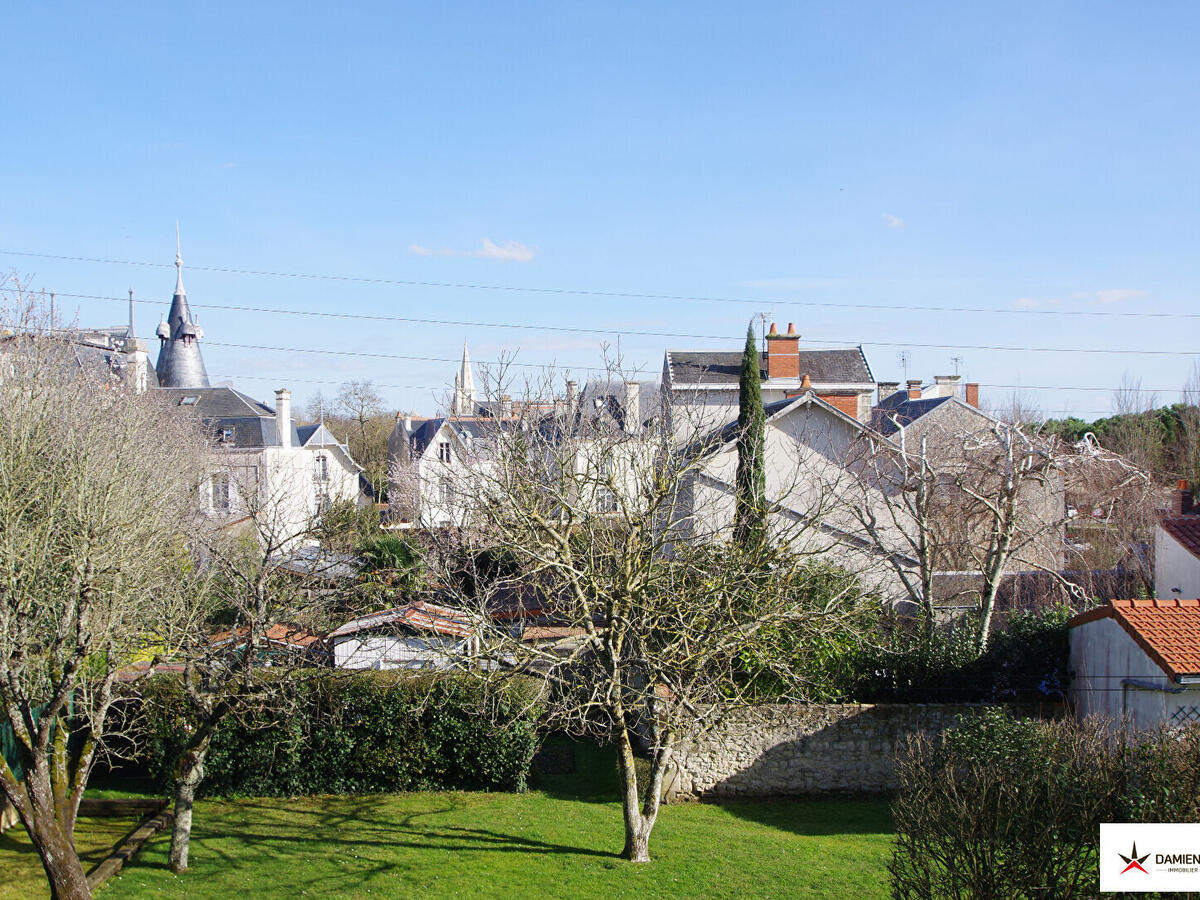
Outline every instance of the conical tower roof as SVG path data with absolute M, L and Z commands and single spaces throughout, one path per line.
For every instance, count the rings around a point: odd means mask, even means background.
M 182 263 L 177 226 L 177 282 L 166 324 L 167 328 L 160 331 L 161 346 L 156 368 L 161 387 L 201 388 L 210 386 L 198 341 L 203 335 L 194 320 L 188 304 L 182 278 Z M 168 332 L 167 336 L 162 335 L 163 330 Z

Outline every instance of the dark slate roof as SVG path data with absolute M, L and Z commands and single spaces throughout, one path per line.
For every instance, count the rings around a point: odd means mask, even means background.
M 170 398 L 177 397 L 176 403 L 182 407 L 196 411 L 203 419 L 252 416 L 274 418 L 275 410 L 231 387 L 224 386 L 203 388 L 161 388 L 162 393 Z
M 240 449 L 250 449 L 281 446 L 274 409 L 230 387 L 225 386 L 204 388 L 160 388 L 161 393 L 181 409 L 193 411 L 214 430 L 218 445 Z M 303 447 L 299 430 L 293 422 L 291 439 L 292 447 Z M 221 433 L 224 429 L 232 431 L 231 437 L 225 440 Z
M 619 428 L 625 428 L 625 381 L 617 379 L 587 382 L 579 397 L 578 408 L 581 416 L 591 418 L 605 411 Z M 640 425 L 644 425 L 659 415 L 661 408 L 661 391 L 658 382 L 650 381 L 637 382 L 639 389 L 638 398 Z
M 666 358 L 673 384 L 737 385 L 741 372 L 742 351 L 669 351 Z M 799 349 L 799 371 L 801 375 L 807 374 L 815 384 L 843 383 L 875 383 L 861 347 L 829 349 Z M 760 353 L 761 376 L 765 382 L 767 378 L 765 354 Z
M 296 430 L 302 446 L 306 446 L 310 443 L 314 443 L 318 446 L 333 445 L 341 446 L 341 442 L 323 425 L 318 423 L 298 426 Z
M 129 366 L 126 353 L 122 350 L 71 340 L 70 346 L 81 370 L 97 377 L 103 378 L 112 377 L 122 379 L 128 378 Z M 158 387 L 159 382 L 155 368 L 147 359 L 147 387 Z
M 907 425 L 934 409 L 953 398 L 948 396 L 924 398 L 910 401 L 907 390 L 900 390 L 887 397 L 872 409 L 872 427 L 885 435 L 890 435 L 898 431 L 898 425 Z

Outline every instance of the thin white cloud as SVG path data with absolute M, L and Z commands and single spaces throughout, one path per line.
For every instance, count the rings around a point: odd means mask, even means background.
M 1026 297 L 1022 297 L 1012 301 L 1011 307 L 1015 309 L 1035 309 L 1042 305 L 1044 302 L 1035 298 Z
M 1107 289 L 1088 292 L 1080 292 L 1073 295 L 1073 299 L 1089 300 L 1101 303 L 1116 303 L 1143 298 L 1149 296 L 1149 292 L 1144 290 L 1130 289 Z
M 531 262 L 538 253 L 538 249 L 517 241 L 510 241 L 497 243 L 488 238 L 483 238 L 479 250 L 465 250 L 449 248 L 431 248 L 417 244 L 411 244 L 408 248 L 409 252 L 423 256 L 466 257 L 488 259 L 510 262 Z
M 899 217 L 889 213 L 882 213 L 881 216 L 887 228 L 904 228 L 906 223 Z

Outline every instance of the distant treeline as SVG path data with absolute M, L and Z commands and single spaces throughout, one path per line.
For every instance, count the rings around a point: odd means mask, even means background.
M 1090 422 L 1074 417 L 1046 420 L 1042 426 L 1042 433 L 1056 435 L 1066 442 L 1079 442 L 1090 432 L 1102 446 L 1119 453 L 1147 469 L 1162 483 L 1170 483 L 1178 479 L 1187 479 L 1194 489 L 1200 486 L 1200 407 L 1182 402 L 1153 409 L 1121 413 Z

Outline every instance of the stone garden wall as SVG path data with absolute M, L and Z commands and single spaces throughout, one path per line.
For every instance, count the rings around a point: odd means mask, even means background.
M 888 791 L 896 788 L 894 762 L 911 734 L 936 734 L 954 725 L 962 714 L 981 708 L 971 704 L 769 705 L 739 714 L 699 740 L 681 747 L 666 779 L 665 800 L 712 799 L 827 793 Z M 1061 714 L 1061 706 L 1032 704 L 1009 707 L 1015 715 L 1049 716 Z

